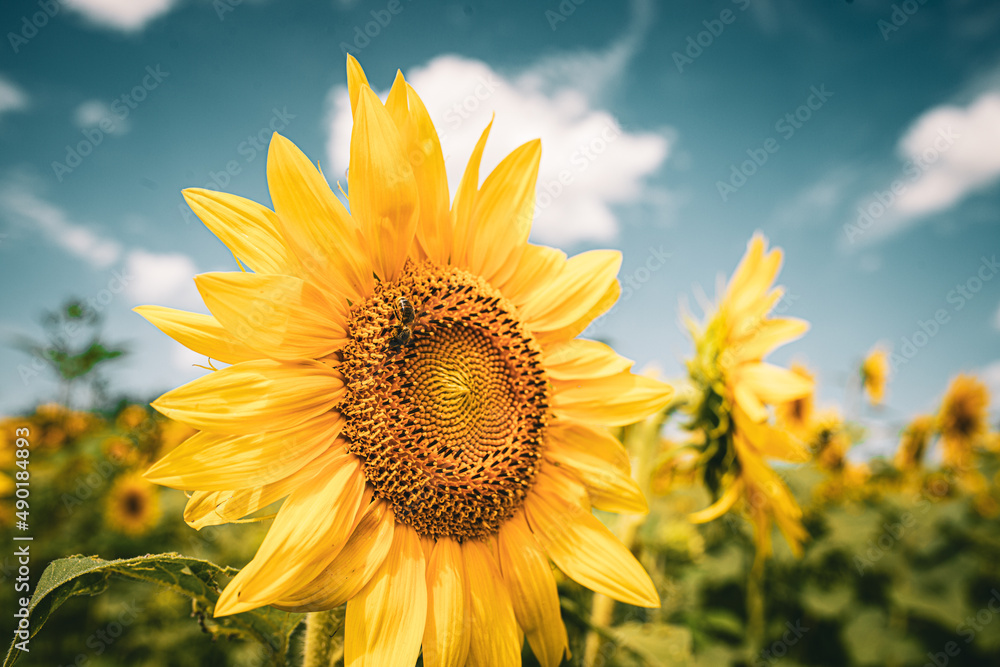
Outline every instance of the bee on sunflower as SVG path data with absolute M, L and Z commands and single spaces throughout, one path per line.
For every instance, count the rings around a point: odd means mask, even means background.
M 137 311 L 182 345 L 228 365 L 166 394 L 152 404 L 161 414 L 201 430 L 151 468 L 148 479 L 192 492 L 184 517 L 194 528 L 237 520 L 285 498 L 256 556 L 225 588 L 213 612 L 219 617 L 269 605 L 288 610 L 319 611 L 346 605 L 345 664 L 411 667 L 421 653 L 424 665 L 519 664 L 524 636 L 543 666 L 556 667 L 568 649 L 551 562 L 578 583 L 626 603 L 656 608 L 659 594 L 641 564 L 591 512 L 591 508 L 633 513 L 647 510 L 622 445 L 602 427 L 635 423 L 665 407 L 673 392 L 668 385 L 631 373 L 631 363 L 604 344 L 576 337 L 618 299 L 619 252 L 597 250 L 569 258 L 557 249 L 528 243 L 541 148 L 538 139 L 518 147 L 480 183 L 479 168 L 490 127 L 484 129 L 450 205 L 442 151 L 427 109 L 399 72 L 384 104 L 372 90 L 358 62 L 348 57 L 348 87 L 353 115 L 347 209 L 309 159 L 287 139 L 275 133 L 268 152 L 267 177 L 274 210 L 237 196 L 197 189 L 184 191 L 190 206 L 250 272 L 200 274 L 195 280 L 211 316 L 146 305 Z
M 813 381 L 804 374 L 763 362 L 764 357 L 775 348 L 803 335 L 809 324 L 799 319 L 770 317 L 770 313 L 783 294 L 782 287 L 771 288 L 783 261 L 780 249 L 767 250 L 767 240 L 759 233 L 751 239 L 746 253 L 704 324 L 685 317 L 695 344 L 695 355 L 688 363 L 689 378 L 698 396 L 687 407 L 692 416 L 685 428 L 704 434 L 700 457 L 703 482 L 716 500 L 711 506 L 690 516 L 694 522 L 709 522 L 732 510 L 742 512 L 753 524 L 759 564 L 771 553 L 771 523 L 776 523 L 797 555 L 807 534 L 801 522 L 801 510 L 783 480 L 768 463 L 768 459 L 806 463 L 811 455 L 804 443 L 789 431 L 776 427 L 768 407 L 808 398 L 813 390 Z

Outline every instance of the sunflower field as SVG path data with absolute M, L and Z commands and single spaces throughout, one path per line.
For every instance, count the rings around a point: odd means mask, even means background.
M 931 408 L 909 414 L 888 405 L 906 380 L 898 371 L 973 300 L 982 321 L 986 286 L 1000 266 L 984 255 L 970 277 L 900 347 L 873 337 L 849 364 L 841 348 L 822 360 L 790 355 L 824 323 L 845 338 L 866 319 L 860 307 L 836 318 L 797 296 L 793 234 L 780 224 L 724 230 L 746 250 L 735 264 L 699 253 L 719 278 L 711 295 L 698 286 L 643 290 L 641 318 L 604 328 L 673 255 L 654 244 L 638 269 L 617 249 L 610 205 L 670 209 L 674 196 L 617 183 L 615 172 L 664 161 L 673 131 L 633 132 L 596 105 L 585 84 L 549 96 L 543 83 L 557 76 L 609 86 L 639 50 L 653 6 L 634 2 L 627 32 L 598 58 L 546 61 L 520 78 L 498 83 L 487 69 L 445 53 L 434 67 L 478 76 L 463 103 L 432 114 L 447 85 L 418 85 L 427 70 L 384 70 L 380 41 L 418 11 L 393 0 L 365 11 L 327 101 L 335 160 L 320 160 L 314 138 L 290 139 L 295 113 L 273 107 L 265 128 L 248 136 L 205 186 L 183 189 L 180 214 L 226 259 L 201 272 L 187 255 L 124 245 L 146 224 L 138 216 L 109 240 L 42 199 L 29 173 L 0 174 L 0 210 L 14 211 L 51 242 L 103 269 L 122 263 L 95 298 L 72 297 L 40 319 L 44 337 L 5 336 L 31 407 L 0 418 L 0 586 L 8 666 L 461 667 L 857 666 L 920 667 L 1000 665 L 1000 425 L 991 393 L 997 365 L 944 372 Z M 1000 93 L 930 115 L 976 128 L 984 152 L 942 144 L 921 199 L 903 199 L 906 187 L 889 186 L 899 203 L 873 237 L 920 207 L 946 206 L 1000 175 Z M 546 122 L 554 135 L 565 118 L 585 119 L 589 140 L 553 178 L 539 139 L 491 114 L 459 156 L 448 138 L 472 112 L 496 99 Z M 747 149 L 717 191 L 724 205 L 776 156 L 791 154 L 811 119 L 848 96 L 817 81 L 800 105 L 774 123 L 776 134 Z M 710 65 L 710 48 L 753 19 L 766 29 L 777 19 L 747 0 L 732 0 L 671 58 L 678 71 Z M 148 65 L 137 85 L 107 106 L 137 110 L 131 124 L 178 80 L 235 66 L 224 59 L 190 68 Z M 52 165 L 60 184 L 91 154 L 129 134 L 133 126 L 102 123 L 100 100 L 81 103 L 74 117 L 89 148 Z M 127 35 L 107 48 L 134 48 L 150 12 L 176 9 L 79 1 L 65 12 L 88 12 L 89 29 L 113 22 Z M 677 352 L 664 342 L 641 365 L 625 356 L 665 311 L 678 323 L 685 345 L 669 372 L 651 361 Z M 784 210 L 786 219 L 828 204 L 855 175 L 833 169 L 834 178 Z M 219 41 L 237 40 L 244 15 L 277 10 L 218 0 Z M 174 356 L 134 355 L 122 314 Z M 30 108 L 26 95 L 0 75 L 0 114 Z M 565 0 L 543 15 L 552 32 L 591 5 Z M 547 242 L 548 208 L 564 191 L 577 193 L 555 204 L 570 242 Z M 927 19 L 915 2 L 891 9 L 896 31 Z M 613 143 L 626 157 L 591 181 L 585 173 Z M 246 197 L 236 179 L 245 167 L 266 180 L 266 195 Z M 482 6 L 451 6 L 444 25 L 465 26 Z M 177 276 L 196 287 L 197 303 L 168 289 Z M 25 18 L 36 32 L 8 38 L 16 55 L 44 28 Z M 267 61 L 276 24 L 251 55 Z M 857 262 L 874 274 L 884 259 L 873 252 Z M 180 59 L 190 42 L 175 36 L 166 48 Z M 220 105 L 240 88 L 212 83 Z M 139 186 L 155 193 L 160 183 L 137 170 Z M 498 16 L 500 42 L 514 38 Z M 38 391 L 43 375 L 56 389 Z

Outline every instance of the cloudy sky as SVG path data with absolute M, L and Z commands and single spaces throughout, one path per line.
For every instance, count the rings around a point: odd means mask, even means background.
M 359 57 L 375 89 L 386 92 L 399 67 L 424 98 L 441 136 L 452 190 L 481 129 L 497 114 L 481 174 L 526 140 L 540 136 L 543 148 L 533 240 L 574 253 L 601 246 L 624 250 L 624 299 L 590 334 L 609 340 L 641 367 L 654 362 L 668 376 L 678 376 L 691 346 L 677 319 L 682 302 L 697 314 L 722 274 L 730 274 L 755 229 L 786 250 L 783 312 L 810 320 L 812 331 L 774 356 L 777 361 L 803 360 L 819 373 L 821 402 L 841 405 L 873 427 L 875 449 L 910 415 L 933 408 L 949 378 L 958 371 L 977 372 L 1000 391 L 1000 7 L 990 2 L 833 2 L 810 8 L 792 0 L 718 0 L 702 3 L 677 2 L 352 0 L 305 3 L 251 0 L 15 0 L 0 7 L 0 270 L 5 288 L 0 324 L 4 344 L 18 334 L 40 335 L 39 315 L 73 295 L 102 305 L 109 340 L 129 342 L 132 353 L 112 375 L 114 386 L 149 397 L 201 373 L 199 362 L 129 310 L 147 302 L 203 311 L 191 278 L 198 272 L 236 269 L 232 257 L 186 208 L 179 192 L 190 185 L 224 190 L 269 203 L 265 180 L 266 144 L 273 129 L 291 138 L 335 180 L 347 169 L 350 122 L 344 67 L 346 49 Z M 898 361 L 885 410 L 859 412 L 848 388 L 864 353 L 878 343 L 895 349 Z M 6 347 L 0 351 L 0 411 L 13 413 L 54 394 L 54 383 L 29 373 L 30 358 Z

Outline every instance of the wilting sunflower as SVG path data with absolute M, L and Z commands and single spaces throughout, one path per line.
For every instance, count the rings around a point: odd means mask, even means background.
M 934 417 L 928 415 L 921 415 L 914 418 L 904 429 L 900 442 L 894 457 L 894 465 L 898 470 L 905 471 L 914 470 L 921 467 L 936 426 Z
M 703 325 L 687 318 L 695 344 L 695 357 L 688 362 L 689 376 L 701 395 L 692 405 L 693 418 L 687 428 L 706 434 L 702 455 L 704 482 L 716 499 L 712 506 L 691 516 L 695 522 L 710 521 L 733 509 L 740 510 L 753 522 L 759 562 L 771 552 L 771 522 L 775 521 L 797 554 L 806 535 L 801 522 L 801 511 L 788 488 L 765 459 L 803 462 L 809 459 L 809 450 L 789 431 L 773 427 L 767 406 L 784 404 L 807 397 L 813 390 L 813 382 L 799 373 L 762 362 L 764 357 L 773 349 L 803 335 L 809 324 L 799 319 L 768 317 L 784 290 L 772 287 L 783 257 L 779 248 L 767 252 L 766 241 L 759 233 L 750 240 L 748 250 L 728 284 L 714 312 L 709 313 Z
M 122 476 L 114 483 L 105 500 L 105 515 L 107 523 L 112 529 L 130 536 L 138 536 L 148 533 L 156 524 L 160 515 L 160 509 L 156 488 L 140 475 L 131 473 Z
M 942 451 L 942 461 L 945 466 L 961 470 L 966 470 L 972 468 L 972 454 L 974 446 L 986 435 L 988 428 L 988 408 L 990 397 L 986 385 L 973 376 L 960 374 L 953 379 L 946 392 L 938 414 L 938 427 L 941 435 Z
M 164 395 L 152 405 L 163 414 L 201 430 L 147 472 L 149 480 L 194 491 L 184 517 L 195 527 L 236 520 L 287 496 L 256 556 L 225 589 L 214 611 L 218 617 L 268 605 L 294 610 L 327 610 L 346 604 L 346 664 L 413 666 L 422 647 L 424 665 L 517 664 L 523 632 L 542 665 L 557 665 L 568 645 L 550 560 L 578 583 L 632 605 L 658 606 L 658 593 L 641 565 L 589 509 L 644 513 L 647 504 L 630 475 L 626 451 L 602 427 L 636 422 L 664 407 L 672 394 L 668 385 L 630 373 L 631 363 L 603 344 L 575 338 L 618 298 L 619 252 L 594 250 L 568 259 L 561 251 L 528 243 L 541 145 L 536 139 L 512 151 L 479 186 L 479 165 L 490 127 L 480 137 L 451 206 L 439 138 L 420 99 L 399 73 L 384 105 L 374 94 L 356 60 L 348 58 L 348 86 L 354 121 L 348 180 L 349 213 L 314 164 L 286 138 L 273 135 L 266 171 L 274 211 L 237 196 L 201 190 L 184 191 L 189 204 L 250 272 L 204 274 L 195 278 L 211 316 L 149 306 L 137 310 L 159 328 L 196 352 L 230 365 Z
M 880 348 L 874 348 L 865 358 L 860 369 L 862 387 L 867 394 L 872 405 L 877 406 L 883 402 L 890 369 L 887 352 Z

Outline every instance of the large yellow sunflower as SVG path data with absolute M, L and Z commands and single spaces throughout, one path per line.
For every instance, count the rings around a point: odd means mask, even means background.
M 591 506 L 617 512 L 645 512 L 646 502 L 630 475 L 626 451 L 601 427 L 634 423 L 664 407 L 672 392 L 667 385 L 630 373 L 631 363 L 606 346 L 576 337 L 618 298 L 619 252 L 593 250 L 568 259 L 558 250 L 528 243 L 540 153 L 537 139 L 516 149 L 480 184 L 479 167 L 489 128 L 480 137 L 451 206 L 439 138 L 419 97 L 399 73 L 384 105 L 372 90 L 358 62 L 348 58 L 348 82 L 353 115 L 347 209 L 305 154 L 276 133 L 268 150 L 267 175 L 274 211 L 238 196 L 195 189 L 184 192 L 189 204 L 250 272 L 200 274 L 195 281 L 212 315 L 200 315 L 146 305 L 138 311 L 185 346 L 228 365 L 162 396 L 152 405 L 167 416 L 202 430 L 153 466 L 146 477 L 174 488 L 194 491 L 184 516 L 195 527 L 236 520 L 287 496 L 255 557 L 224 590 L 214 612 L 218 617 L 268 605 L 309 612 L 346 605 L 346 664 L 412 667 L 422 649 L 424 665 L 518 664 L 523 635 L 543 665 L 557 666 L 568 646 L 550 561 L 578 583 L 632 605 L 659 606 L 657 590 L 638 561 L 591 512 Z
M 768 407 L 803 399 L 813 393 L 813 380 L 799 373 L 764 362 L 763 358 L 773 349 L 803 335 L 809 324 L 800 319 L 768 317 L 783 294 L 782 288 L 772 288 L 783 258 L 780 249 L 767 250 L 765 238 L 757 233 L 750 242 L 748 250 L 728 284 L 715 311 L 708 316 L 704 325 L 688 321 L 695 343 L 695 357 L 687 363 L 691 380 L 701 395 L 692 406 L 693 418 L 688 428 L 706 433 L 703 449 L 704 481 L 717 499 L 713 505 L 691 516 L 697 522 L 711 521 L 732 509 L 739 509 L 754 523 L 758 557 L 763 559 L 771 552 L 771 522 L 776 522 L 795 552 L 799 551 L 806 534 L 801 522 L 801 510 L 787 487 L 766 459 L 805 462 L 811 457 L 805 445 L 789 431 L 774 427 Z

